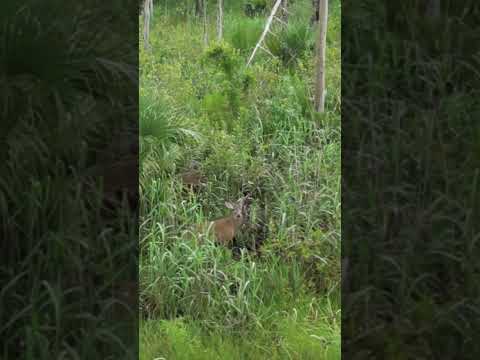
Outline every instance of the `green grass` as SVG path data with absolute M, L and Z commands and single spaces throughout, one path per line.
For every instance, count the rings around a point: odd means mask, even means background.
M 140 301 L 142 320 L 140 327 L 141 358 L 210 359 L 340 359 L 340 157 L 340 4 L 333 1 L 327 60 L 327 101 L 325 114 L 316 114 L 312 109 L 314 62 L 312 50 L 306 45 L 304 30 L 297 25 L 302 18 L 308 22 L 308 13 L 301 6 L 309 7 L 310 1 L 299 1 L 295 8 L 299 15 L 293 18 L 286 45 L 294 50 L 295 61 L 284 64 L 281 59 L 260 55 L 248 70 L 245 65 L 254 36 L 241 32 L 238 24 L 258 22 L 247 18 L 239 11 L 228 12 L 226 19 L 225 42 L 202 49 L 202 24 L 176 17 L 157 15 L 151 31 L 152 52 L 141 51 L 141 95 L 146 109 L 155 109 L 150 115 L 146 110 L 145 135 L 141 137 L 141 146 L 147 150 L 141 164 Z M 194 230 L 196 225 L 227 214 L 223 201 L 236 200 L 246 189 L 254 195 L 250 223 L 260 225 L 260 229 L 250 226 L 239 236 L 237 245 L 244 246 L 261 241 L 261 251 L 257 254 L 245 251 L 237 257 L 228 249 L 215 246 L 210 242 L 200 245 Z M 197 159 L 207 179 L 207 185 L 197 193 L 185 192 L 179 180 L 179 172 L 192 161 Z M 157 132 L 157 143 L 150 135 Z
M 111 309 L 113 298 L 111 291 L 118 278 L 131 278 L 136 275 L 137 264 L 131 250 L 137 247 L 136 223 L 126 221 L 132 217 L 122 209 L 108 221 L 101 217 L 102 195 L 98 187 L 86 185 L 85 176 L 98 169 L 98 152 L 108 147 L 115 131 L 128 129 L 136 115 L 135 92 L 137 85 L 135 77 L 137 26 L 124 2 L 119 0 L 106 6 L 101 4 L 68 6 L 58 0 L 47 4 L 38 1 L 8 2 L 0 15 L 1 36 L 0 47 L 2 88 L 7 96 L 1 96 L 2 118 L 0 136 L 2 168 L 0 178 L 0 226 L 2 230 L 0 272 L 2 287 L 0 294 L 0 359 L 105 358 L 135 358 L 135 313 L 127 320 L 130 330 L 120 329 L 118 321 L 113 321 Z M 102 21 L 114 6 L 119 10 L 114 22 L 110 17 L 107 27 Z M 132 42 L 124 41 L 130 36 Z
M 343 40 L 350 43 L 342 63 L 347 71 L 342 83 L 343 110 L 348 116 L 343 136 L 344 162 L 343 181 L 346 191 L 343 198 L 344 218 L 342 256 L 349 259 L 348 285 L 343 292 L 342 323 L 346 358 L 424 359 L 464 357 L 470 359 L 479 358 L 480 348 L 477 341 L 480 285 L 479 278 L 479 221 L 478 161 L 479 137 L 478 72 L 472 70 L 478 67 L 478 41 L 480 33 L 475 25 L 478 3 L 442 2 L 442 14 L 437 20 L 420 13 L 415 1 L 385 3 L 381 7 L 373 2 L 353 2 L 346 19 L 350 26 Z
M 279 321 L 275 330 L 265 330 L 250 334 L 241 334 L 229 336 L 219 332 L 206 334 L 191 322 L 187 323 L 181 318 L 174 320 L 152 320 L 142 323 L 140 329 L 140 336 L 142 343 L 142 351 L 139 359 L 169 358 L 178 359 L 233 359 L 261 359 L 265 358 L 278 359 L 336 359 L 340 359 L 340 326 L 336 323 L 328 323 L 329 319 L 318 319 L 317 321 L 299 322 L 293 314 L 292 316 Z

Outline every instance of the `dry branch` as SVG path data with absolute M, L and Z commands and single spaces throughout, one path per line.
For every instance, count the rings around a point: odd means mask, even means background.
M 269 31 L 271 25 L 277 11 L 278 11 L 279 7 L 282 2 L 282 0 L 277 0 L 270 14 L 263 32 L 251 55 L 248 61 L 246 66 L 248 67 L 253 59 L 256 53 L 260 47 L 266 35 Z

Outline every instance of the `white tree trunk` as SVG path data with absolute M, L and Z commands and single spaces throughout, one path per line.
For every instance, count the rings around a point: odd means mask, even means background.
M 326 91 L 325 86 L 325 66 L 326 44 L 327 25 L 328 19 L 328 0 L 320 0 L 319 17 L 319 21 L 320 25 L 319 34 L 317 40 L 317 53 L 316 76 L 315 107 L 316 112 L 324 112 L 325 102 L 325 95 Z
M 217 35 L 218 41 L 221 41 L 223 38 L 223 0 L 218 0 L 218 5 L 217 24 Z
M 206 48 L 208 45 L 208 29 L 207 10 L 207 0 L 203 0 L 203 14 L 204 32 L 204 44 Z
M 152 0 L 144 0 L 143 14 L 144 18 L 144 23 L 143 25 L 144 29 L 143 33 L 144 37 L 144 47 L 145 49 L 149 49 L 150 45 L 149 44 L 149 37 L 150 23 L 151 11 L 153 8 L 153 4 Z

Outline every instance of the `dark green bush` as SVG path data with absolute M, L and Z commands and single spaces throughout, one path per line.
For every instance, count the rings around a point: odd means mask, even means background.
M 268 37 L 266 41 L 269 49 L 272 53 L 280 58 L 285 65 L 295 64 L 296 60 L 306 57 L 304 56 L 313 49 L 315 44 L 314 36 L 314 32 L 308 24 L 303 22 L 298 21 L 296 22 L 292 22 L 278 34 L 278 37 Z
M 264 14 L 266 10 L 267 4 L 266 0 L 247 0 L 244 6 L 244 9 L 245 15 L 249 17 L 253 17 L 260 16 Z

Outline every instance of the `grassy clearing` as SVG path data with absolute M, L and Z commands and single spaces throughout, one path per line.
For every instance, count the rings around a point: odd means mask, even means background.
M 141 51 L 141 197 L 140 302 L 142 319 L 140 330 L 142 360 L 160 357 L 180 359 L 265 359 L 340 359 L 340 156 L 340 3 L 332 1 L 327 64 L 327 102 L 325 115 L 314 114 L 311 105 L 314 62 L 310 36 L 299 24 L 302 18 L 308 23 L 307 11 L 300 11 L 309 5 L 310 1 L 297 1 L 297 16 L 272 47 L 277 58 L 260 55 L 249 70 L 244 67 L 259 20 L 250 20 L 237 10 L 227 8 L 225 34 L 226 41 L 203 50 L 201 24 L 190 19 L 186 20 L 170 9 L 167 16 L 156 15 L 151 32 L 152 52 Z M 231 250 L 215 246 L 210 242 L 199 246 L 194 229 L 197 224 L 227 214 L 223 202 L 241 197 L 243 191 L 250 191 L 254 198 L 251 220 L 261 228 L 249 227 L 237 240 L 239 249 L 253 243 L 262 244 L 258 254 L 243 249 L 238 256 L 233 256 Z M 197 192 L 184 191 L 178 175 L 193 160 L 198 161 L 207 180 L 206 186 Z M 240 32 L 244 23 L 252 23 L 250 31 Z

